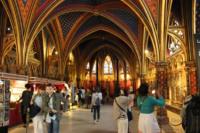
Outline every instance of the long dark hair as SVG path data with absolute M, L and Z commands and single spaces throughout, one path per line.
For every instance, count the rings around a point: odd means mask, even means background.
M 141 83 L 141 84 L 139 88 L 139 95 L 142 96 L 147 96 L 148 92 L 149 85 L 146 83 Z

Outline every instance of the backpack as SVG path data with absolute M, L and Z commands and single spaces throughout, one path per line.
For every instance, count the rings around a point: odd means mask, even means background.
M 200 96 L 192 96 L 192 98 L 190 102 L 188 104 L 185 111 L 185 119 L 183 119 L 183 125 L 186 133 L 200 133 Z
M 97 97 L 95 101 L 95 105 L 100 105 L 101 102 L 99 97 Z

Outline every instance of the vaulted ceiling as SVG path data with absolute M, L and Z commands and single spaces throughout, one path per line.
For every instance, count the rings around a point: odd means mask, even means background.
M 137 64 L 141 65 L 144 48 L 144 42 L 145 34 L 147 34 L 150 39 L 145 41 L 150 41 L 151 46 L 150 46 L 154 53 L 155 58 L 159 58 L 159 29 L 158 31 L 159 23 L 159 0 L 18 0 L 16 1 L 2 0 L 2 4 L 7 14 L 11 24 L 16 41 L 16 48 L 19 55 L 16 62 L 19 64 L 27 64 L 28 54 L 33 48 L 36 53 L 38 59 L 46 60 L 41 56 L 47 56 L 44 50 L 45 48 L 54 49 L 50 52 L 58 51 L 58 64 L 63 67 L 59 68 L 64 70 L 70 52 L 76 51 L 80 51 L 82 60 L 87 61 L 96 53 L 91 51 L 106 51 L 110 49 L 111 51 L 116 57 L 120 55 L 124 56 L 123 60 L 133 66 Z M 172 17 L 180 18 L 178 21 L 181 21 L 181 17 L 176 11 L 180 11 L 180 0 L 174 0 L 173 5 L 171 0 L 167 4 L 167 8 L 173 12 Z

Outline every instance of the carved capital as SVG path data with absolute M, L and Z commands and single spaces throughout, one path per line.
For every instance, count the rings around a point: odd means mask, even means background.
M 9 64 L 8 71 L 8 72 L 12 73 L 16 73 L 17 69 L 17 68 L 16 64 L 11 64 L 10 66 Z
M 166 62 L 156 62 L 156 67 L 157 71 L 165 71 L 167 69 L 168 63 Z
M 3 72 L 7 72 L 7 66 L 5 65 L 0 65 L 0 71 Z
M 186 62 L 185 63 L 185 69 L 188 71 L 195 71 L 196 69 L 196 63 L 195 65 L 194 61 L 188 61 Z
M 23 75 L 27 74 L 27 70 L 28 70 L 27 66 L 18 66 L 17 69 L 17 73 Z

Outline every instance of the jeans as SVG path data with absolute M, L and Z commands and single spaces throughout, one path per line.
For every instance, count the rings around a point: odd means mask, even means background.
M 21 115 L 23 123 L 26 124 L 27 123 L 27 119 L 26 121 L 27 117 L 27 111 L 28 107 L 23 105 L 21 105 Z
M 97 120 L 101 119 L 100 118 L 100 105 L 96 106 L 93 106 L 93 120 L 96 120 L 96 114 L 97 116 Z
M 48 128 L 48 133 L 59 133 L 59 125 L 60 127 L 59 123 L 60 121 L 57 117 L 55 120 L 51 120 L 51 121 L 52 122 L 47 124 Z

